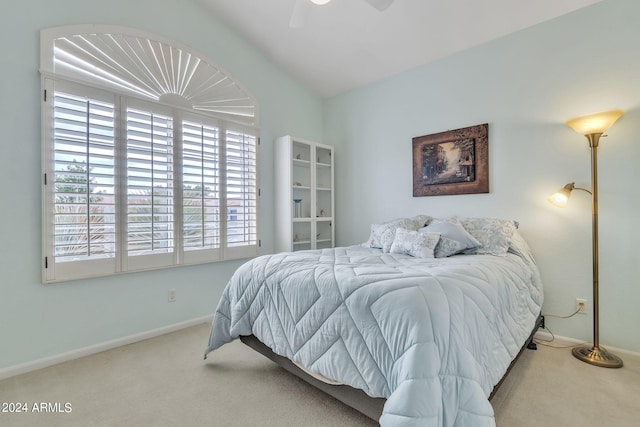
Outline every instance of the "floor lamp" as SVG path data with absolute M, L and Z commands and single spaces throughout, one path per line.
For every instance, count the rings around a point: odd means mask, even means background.
M 580 134 L 585 135 L 588 140 L 591 153 L 591 191 L 577 187 L 571 182 L 547 199 L 553 204 L 560 207 L 566 207 L 571 191 L 575 189 L 585 191 L 591 195 L 592 203 L 592 249 L 593 271 L 593 346 L 587 345 L 573 348 L 572 353 L 575 357 L 587 363 L 602 367 L 619 368 L 623 366 L 623 360 L 599 346 L 599 295 L 598 246 L 598 198 L 597 175 L 597 150 L 600 137 L 608 129 L 622 116 L 623 111 L 614 110 L 571 119 L 565 124 Z

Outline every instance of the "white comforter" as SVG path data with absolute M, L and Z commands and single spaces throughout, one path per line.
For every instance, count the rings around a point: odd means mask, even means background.
M 248 262 L 239 268 L 230 281 L 217 308 L 206 354 L 241 335 L 254 335 L 274 351 L 326 377 L 363 390 L 371 396 L 388 398 L 380 422 L 382 426 L 412 425 L 419 426 L 492 426 L 495 422 L 488 396 L 499 381 L 531 332 L 542 305 L 542 287 L 538 271 L 526 245 L 504 256 L 470 255 L 438 259 L 419 259 L 358 246 L 262 256 Z

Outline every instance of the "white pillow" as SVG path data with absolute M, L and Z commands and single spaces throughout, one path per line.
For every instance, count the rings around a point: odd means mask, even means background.
M 440 238 L 440 233 L 432 233 L 420 232 L 412 230 L 408 230 L 403 228 L 397 228 L 393 242 L 390 248 L 391 253 L 407 254 L 417 258 L 434 258 L 434 250 Z
M 404 228 L 408 230 L 418 230 L 423 227 L 431 218 L 431 217 L 424 215 L 418 215 L 411 218 L 399 218 L 382 223 L 374 224 L 371 225 L 371 231 L 367 246 L 374 248 L 381 248 L 383 252 L 388 253 L 393 242 L 395 234 L 396 228 Z

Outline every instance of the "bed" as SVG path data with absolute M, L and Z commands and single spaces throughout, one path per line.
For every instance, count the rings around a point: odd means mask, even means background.
M 238 338 L 301 377 L 378 421 L 383 426 L 409 425 L 424 426 L 494 426 L 495 420 L 489 398 L 541 323 L 542 284 L 537 266 L 529 248 L 517 229 L 519 223 L 509 220 L 480 218 L 436 220 L 430 217 L 418 216 L 372 225 L 370 239 L 363 245 L 259 256 L 245 263 L 232 276 L 216 309 L 205 356 L 226 343 Z M 460 246 L 460 230 L 468 241 Z

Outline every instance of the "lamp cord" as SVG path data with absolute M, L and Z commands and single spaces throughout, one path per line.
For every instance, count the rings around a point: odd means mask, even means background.
M 537 344 L 545 346 L 551 348 L 560 349 L 564 349 L 577 347 L 585 344 L 588 342 L 583 342 L 565 346 L 555 345 L 553 345 L 549 344 L 555 340 L 555 336 L 551 330 L 547 327 L 541 328 L 546 331 L 550 334 L 552 338 L 549 340 L 543 340 L 539 338 L 535 338 L 533 341 Z
M 554 318 L 565 319 L 570 318 L 574 316 L 581 311 L 582 307 L 581 307 L 571 314 L 567 316 L 554 315 L 550 314 L 543 314 L 544 317 L 550 317 Z
M 586 342 L 583 342 L 571 345 L 564 346 L 554 345 L 548 344 L 555 340 L 555 336 L 549 328 L 545 326 L 543 330 L 548 332 L 552 338 L 549 340 L 542 340 L 538 338 L 534 339 L 534 342 L 537 344 L 552 348 L 560 349 L 564 349 L 577 347 L 586 344 Z M 580 312 L 582 307 L 579 307 L 576 311 L 569 315 L 565 316 L 556 315 L 548 314 L 543 314 L 544 317 L 549 317 L 563 319 L 571 318 Z

